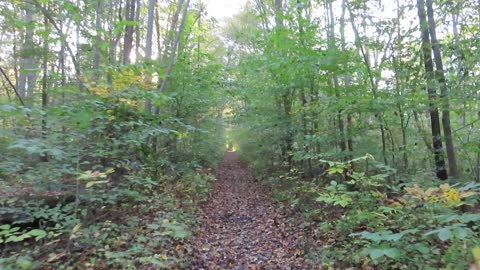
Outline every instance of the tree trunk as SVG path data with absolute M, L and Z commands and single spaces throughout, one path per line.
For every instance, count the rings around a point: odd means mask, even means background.
M 332 3 L 330 2 L 325 4 L 328 10 L 327 26 L 328 32 L 328 45 L 329 49 L 337 51 L 337 48 L 335 42 L 335 23 Z M 345 127 L 342 114 L 343 109 L 341 107 L 337 112 L 337 117 L 339 137 L 338 144 L 340 148 L 343 160 L 346 160 L 345 152 L 347 147 L 345 137 Z M 338 100 L 341 98 L 340 93 L 340 88 L 338 76 L 336 74 L 332 74 L 333 80 L 334 85 L 333 86 L 335 91 L 335 95 Z
M 101 22 L 102 14 L 102 0 L 97 0 L 96 11 L 96 18 L 95 22 L 96 32 L 95 42 L 94 61 L 94 66 L 93 66 L 95 70 L 98 70 L 100 66 L 100 62 L 101 50 L 100 51 L 101 36 L 100 32 L 102 28 L 102 20 Z M 98 74 L 97 76 L 97 82 L 98 80 Z
M 25 7 L 23 21 L 29 25 L 25 31 L 23 38 L 23 42 L 20 53 L 20 72 L 18 86 L 18 93 L 22 99 L 28 98 L 33 95 L 36 83 L 39 74 L 35 71 L 37 69 L 37 65 L 35 58 L 35 45 L 33 39 L 34 34 L 34 30 L 30 26 L 30 24 L 33 24 L 33 20 L 34 6 L 30 1 L 25 1 L 24 5 Z M 27 104 L 30 102 L 26 102 Z
M 374 98 L 376 101 L 378 98 L 377 92 L 378 86 L 378 78 L 373 74 L 368 51 L 364 47 L 361 41 L 358 29 L 355 23 L 353 13 L 350 6 L 346 4 L 346 8 L 349 9 L 351 26 L 355 36 L 355 45 L 359 50 L 362 56 L 367 72 L 371 86 L 371 90 Z M 386 126 L 386 122 L 382 111 L 374 116 L 379 119 L 380 126 L 380 130 L 382 146 L 382 153 L 383 159 L 385 164 L 388 165 L 388 161 L 386 153 L 387 146 L 386 145 L 386 131 L 385 133 Z M 389 46 L 385 46 L 384 57 L 387 51 L 386 48 Z M 382 64 L 385 59 L 386 58 L 382 58 Z M 382 72 L 376 72 L 380 74 Z
M 44 37 L 43 43 L 43 60 L 42 67 L 43 71 L 42 86 L 42 108 L 44 112 L 44 115 L 42 115 L 42 138 L 46 140 L 47 134 L 47 128 L 46 109 L 48 105 L 47 82 L 48 84 L 48 62 L 49 44 L 48 35 Z M 41 161 L 46 162 L 48 161 L 48 156 L 46 152 L 41 153 Z M 44 14 L 44 24 L 46 29 L 48 29 L 48 19 Z
M 162 80 L 159 88 L 159 92 L 163 92 L 166 86 L 167 81 L 171 74 L 173 66 L 175 62 L 176 53 L 179 46 L 180 40 L 181 35 L 183 31 L 188 13 L 189 5 L 191 0 L 187 0 L 183 11 L 182 20 L 177 30 L 174 42 L 173 42 L 170 54 L 170 58 L 169 62 L 164 79 Z M 154 114 L 158 114 L 159 112 L 159 108 L 157 105 L 155 108 Z
M 442 121 L 446 147 L 449 170 L 449 174 L 451 177 L 458 178 L 457 163 L 456 164 L 455 150 L 453 141 L 453 137 L 450 120 L 449 97 L 448 89 L 444 72 L 443 63 L 438 41 L 436 35 L 436 23 L 435 21 L 432 0 L 426 0 L 429 32 L 430 35 L 436 69 L 436 78 L 440 85 L 440 96 L 442 112 Z
M 422 48 L 426 80 L 428 95 L 430 101 L 429 106 L 431 124 L 432 138 L 436 171 L 436 174 L 439 179 L 444 180 L 448 178 L 445 166 L 443 147 L 441 137 L 440 122 L 439 113 L 436 102 L 437 98 L 437 93 L 433 84 L 434 79 L 434 75 L 431 46 L 428 25 L 426 18 L 425 5 L 424 0 L 417 0 L 417 4 L 421 35 L 422 43 Z
M 347 128 L 346 132 L 347 146 L 349 154 L 348 153 L 347 159 L 353 159 L 352 153 L 353 151 L 353 140 L 352 135 L 353 137 L 352 131 L 353 123 L 352 119 L 352 115 L 351 113 L 347 113 Z M 340 19 L 340 30 L 341 48 L 343 53 L 347 53 L 346 43 L 345 36 L 345 26 L 346 0 L 342 0 L 342 13 Z M 348 93 L 351 82 L 351 78 L 349 74 L 344 76 L 345 86 L 345 92 Z
M 131 52 L 133 48 L 133 42 L 134 26 L 130 23 L 135 21 L 135 14 L 136 0 L 127 0 L 126 4 L 125 13 L 125 18 L 128 23 L 125 27 L 124 43 L 123 54 L 123 64 L 128 65 L 126 64 L 131 64 Z
M 146 39 L 145 48 L 145 58 L 148 62 L 152 60 L 152 47 L 153 31 L 154 13 L 157 0 L 149 0 L 148 8 L 147 27 Z M 145 107 L 144 109 L 145 113 L 151 113 L 152 103 L 151 105 L 151 100 L 147 98 L 145 102 Z M 150 82 L 151 78 L 149 75 L 146 79 Z
M 181 35 L 183 31 L 188 13 L 189 5 L 191 0 L 187 0 L 184 9 L 181 23 L 177 31 L 173 45 L 171 50 L 169 63 L 165 77 L 163 80 L 159 90 L 162 93 L 166 85 L 168 78 L 171 74 L 172 70 L 175 60 L 177 50 L 179 46 L 180 40 Z
M 139 0 L 135 0 L 136 2 L 135 21 L 136 21 L 135 30 L 135 57 L 137 63 L 140 59 L 140 46 L 141 40 L 140 21 L 141 1 Z

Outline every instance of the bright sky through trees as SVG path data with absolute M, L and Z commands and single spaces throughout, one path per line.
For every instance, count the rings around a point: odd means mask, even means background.
M 207 0 L 206 2 L 208 14 L 211 16 L 217 18 L 215 19 L 220 19 L 224 18 L 229 17 L 241 11 L 241 9 L 245 4 L 248 0 Z

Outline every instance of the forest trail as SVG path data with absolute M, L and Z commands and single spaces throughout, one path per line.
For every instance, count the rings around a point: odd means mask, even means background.
M 213 270 L 228 269 L 240 270 L 279 269 L 312 269 L 300 255 L 300 251 L 295 246 L 301 235 L 289 227 L 285 217 L 280 214 L 270 198 L 270 191 L 256 182 L 249 170 L 242 165 L 235 153 L 227 151 L 223 164 L 217 172 L 217 181 L 214 185 L 210 199 L 203 208 L 202 213 L 194 242 L 194 249 L 196 261 L 193 266 L 194 269 L 209 269 Z

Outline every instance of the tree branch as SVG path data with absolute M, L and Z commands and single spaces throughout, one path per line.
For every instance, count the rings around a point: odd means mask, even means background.
M 61 41 L 66 48 L 70 55 L 72 62 L 74 66 L 76 78 L 80 86 L 84 85 L 83 84 L 80 77 L 81 73 L 81 70 L 79 65 L 73 52 L 73 51 L 67 41 L 67 38 L 60 28 L 58 26 L 53 18 L 49 13 L 38 1 L 39 0 L 32 0 L 35 6 L 39 9 L 52 25 L 56 30 L 61 37 Z
M 7 75 L 3 68 L 0 67 L 0 72 L 4 77 L 10 86 L 14 91 L 21 104 L 25 107 L 25 104 L 22 98 L 19 94 L 15 86 L 11 81 Z

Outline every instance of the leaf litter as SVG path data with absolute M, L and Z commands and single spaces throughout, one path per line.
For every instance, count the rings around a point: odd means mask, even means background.
M 214 185 L 211 195 L 208 201 L 202 208 L 199 215 L 199 222 L 193 241 L 194 258 L 193 269 L 208 269 L 212 270 L 229 269 L 237 270 L 304 269 L 316 269 L 306 260 L 301 256 L 305 253 L 296 247 L 302 236 L 288 221 L 286 216 L 280 212 L 272 200 L 270 190 L 256 181 L 252 175 L 233 152 L 227 152 L 223 164 L 217 172 L 217 180 Z

